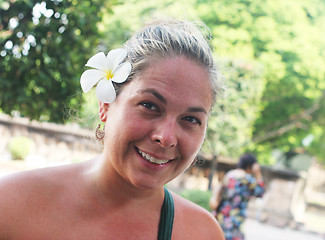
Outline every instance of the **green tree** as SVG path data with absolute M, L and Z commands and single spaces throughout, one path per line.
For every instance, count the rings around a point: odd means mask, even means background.
M 11 114 L 13 110 L 19 111 L 21 115 L 36 119 L 58 122 L 64 121 L 64 108 L 79 109 L 82 99 L 80 93 L 79 78 L 84 69 L 84 65 L 99 43 L 99 34 L 97 25 L 101 20 L 103 10 L 108 11 L 111 6 L 103 0 L 82 1 L 70 0 L 62 1 L 56 0 L 50 1 L 22 0 L 14 1 L 0 1 L 0 8 L 1 21 L 0 26 L 0 106 L 3 112 Z
M 226 88 L 224 94 L 218 100 L 211 114 L 206 136 L 206 140 L 203 146 L 202 151 L 206 153 L 211 153 L 214 155 L 221 155 L 233 158 L 237 158 L 251 142 L 253 131 L 253 126 L 259 113 L 259 106 L 265 85 L 265 81 L 262 74 L 263 70 L 262 65 L 256 62 L 239 59 L 220 59 L 219 65 L 223 66 L 225 74 L 226 84 L 225 83 Z
M 250 0 L 242 1 L 222 1 L 198 0 L 195 7 L 198 11 L 201 19 L 209 25 L 215 37 L 213 46 L 221 56 L 229 55 L 233 58 L 251 59 L 262 64 L 264 71 L 263 77 L 266 84 L 261 101 L 258 107 L 259 113 L 255 122 L 251 143 L 246 145 L 246 149 L 253 151 L 262 156 L 263 161 L 269 161 L 271 151 L 277 148 L 285 152 L 292 151 L 297 148 L 303 148 L 310 151 L 319 156 L 322 150 L 320 141 L 324 138 L 324 118 L 325 62 L 324 20 L 325 6 L 324 1 L 317 0 L 309 1 L 296 1 L 292 0 L 282 1 L 261 0 L 255 1 Z M 303 144 L 303 139 L 310 135 L 314 136 L 312 144 L 308 147 Z
M 192 7 L 195 0 L 180 0 L 176 1 L 172 0 L 164 0 L 160 1 L 152 0 L 123 0 L 118 4 L 114 5 L 113 10 L 109 13 L 105 14 L 103 18 L 102 24 L 100 24 L 100 29 L 105 37 L 102 40 L 102 44 L 103 50 L 108 51 L 116 47 L 120 47 L 138 30 L 146 23 L 154 18 L 165 17 L 171 17 L 183 19 L 199 20 L 197 13 Z

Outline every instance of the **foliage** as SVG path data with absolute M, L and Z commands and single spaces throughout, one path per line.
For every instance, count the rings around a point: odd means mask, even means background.
M 195 7 L 198 11 L 202 20 L 209 25 L 215 37 L 213 44 L 218 54 L 222 56 L 229 55 L 233 58 L 238 58 L 247 60 L 252 59 L 262 64 L 264 72 L 263 77 L 266 85 L 260 102 L 256 101 L 257 118 L 253 125 L 253 132 L 250 144 L 246 145 L 245 149 L 253 151 L 262 158 L 263 162 L 269 162 L 271 149 L 280 149 L 286 153 L 298 148 L 303 148 L 312 152 L 316 155 L 321 156 L 324 136 L 324 127 L 325 65 L 324 17 L 325 7 L 324 1 L 317 0 L 309 1 L 304 0 L 300 1 L 289 0 L 285 1 L 254 1 L 250 0 L 242 1 L 224 1 L 198 0 Z M 303 140 L 311 134 L 315 137 L 310 147 L 303 145 Z M 241 138 L 243 132 L 238 133 L 237 138 Z M 229 151 L 232 144 L 227 144 Z M 237 147 L 244 147 L 240 143 Z
M 81 107 L 77 120 L 76 120 L 82 127 L 90 129 L 95 129 L 96 127 L 100 122 L 98 116 L 98 100 L 95 93 L 95 89 L 92 89 L 91 91 L 86 94 L 83 95 L 84 103 Z
M 13 137 L 9 142 L 9 143 L 8 147 L 10 152 L 13 159 L 18 160 L 24 160 L 34 147 L 34 143 L 30 138 L 21 136 L 19 137 Z
M 225 78 L 227 79 L 226 86 L 226 90 L 223 97 L 218 100 L 210 117 L 208 129 L 207 128 L 206 140 L 202 148 L 202 151 L 208 153 L 217 153 L 226 156 L 235 158 L 243 152 L 245 147 L 249 145 L 253 132 L 253 125 L 258 115 L 259 109 L 259 104 L 264 90 L 265 82 L 262 77 L 262 68 L 258 63 L 250 62 L 244 60 L 236 59 L 231 60 L 229 59 L 218 63 L 222 65 L 226 73 Z
M 112 12 L 105 15 L 101 24 L 100 28 L 104 35 L 102 49 L 106 52 L 114 48 L 121 47 L 124 43 L 127 40 L 131 37 L 133 33 L 140 29 L 144 24 L 153 19 L 163 17 L 169 17 L 180 18 L 184 19 L 189 17 L 193 20 L 199 20 L 196 11 L 191 7 L 194 0 L 181 0 L 177 1 L 169 0 L 158 1 L 154 0 L 125 0 L 120 2 L 120 4 L 113 7 Z
M 324 160 L 322 163 L 325 165 L 325 161 L 324 159 L 325 153 L 325 129 L 321 127 L 316 125 L 317 126 L 313 126 L 312 129 L 311 134 L 307 137 L 311 137 L 312 142 L 311 143 L 308 148 L 308 151 L 318 158 L 318 159 L 322 159 Z M 325 124 L 323 125 L 324 127 L 325 125 Z
M 81 101 L 81 94 L 76 94 L 80 88 L 79 79 L 86 61 L 93 53 L 99 42 L 99 35 L 97 25 L 103 13 L 102 9 L 111 9 L 109 4 L 104 5 L 105 0 L 81 1 L 72 0 L 62 1 L 57 0 L 49 1 L 16 0 L 16 1 L 1 2 L 0 7 L 1 22 L 0 27 L 0 106 L 3 112 L 10 114 L 14 109 L 23 115 L 31 118 L 59 122 L 64 121 L 64 108 L 79 109 Z
M 195 190 L 197 189 L 192 190 L 188 189 L 189 190 L 182 190 L 179 194 L 183 197 L 199 205 L 209 211 L 211 211 L 210 207 L 209 206 L 209 201 L 212 195 L 213 194 L 209 191 Z

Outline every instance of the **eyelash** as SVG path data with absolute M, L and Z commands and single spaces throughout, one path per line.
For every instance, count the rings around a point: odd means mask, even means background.
M 202 124 L 200 120 L 198 118 L 191 116 L 187 116 L 183 118 L 184 120 L 189 122 L 195 124 L 201 125 Z
M 153 103 L 149 102 L 141 102 L 140 105 L 145 108 L 151 111 L 159 111 L 159 109 L 157 105 Z M 154 108 L 156 109 L 153 109 Z

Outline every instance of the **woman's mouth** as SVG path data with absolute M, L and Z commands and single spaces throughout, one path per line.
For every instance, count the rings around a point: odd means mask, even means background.
M 168 160 L 162 159 L 158 159 L 149 155 L 149 154 L 142 152 L 140 149 L 136 148 L 137 152 L 147 161 L 152 163 L 162 165 L 160 164 L 165 164 L 171 160 L 173 159 L 166 159 Z

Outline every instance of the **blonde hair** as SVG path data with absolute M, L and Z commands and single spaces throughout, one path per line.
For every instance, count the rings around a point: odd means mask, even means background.
M 213 58 L 211 49 L 206 39 L 204 38 L 199 29 L 195 24 L 188 21 L 184 21 L 171 19 L 165 19 L 152 22 L 143 28 L 124 44 L 128 54 L 127 57 L 132 66 L 132 70 L 127 81 L 131 81 L 133 78 L 147 67 L 153 59 L 177 56 L 184 56 L 198 63 L 208 71 L 210 78 L 213 99 L 212 106 L 222 89 L 222 83 L 221 79 L 218 75 L 217 67 Z

